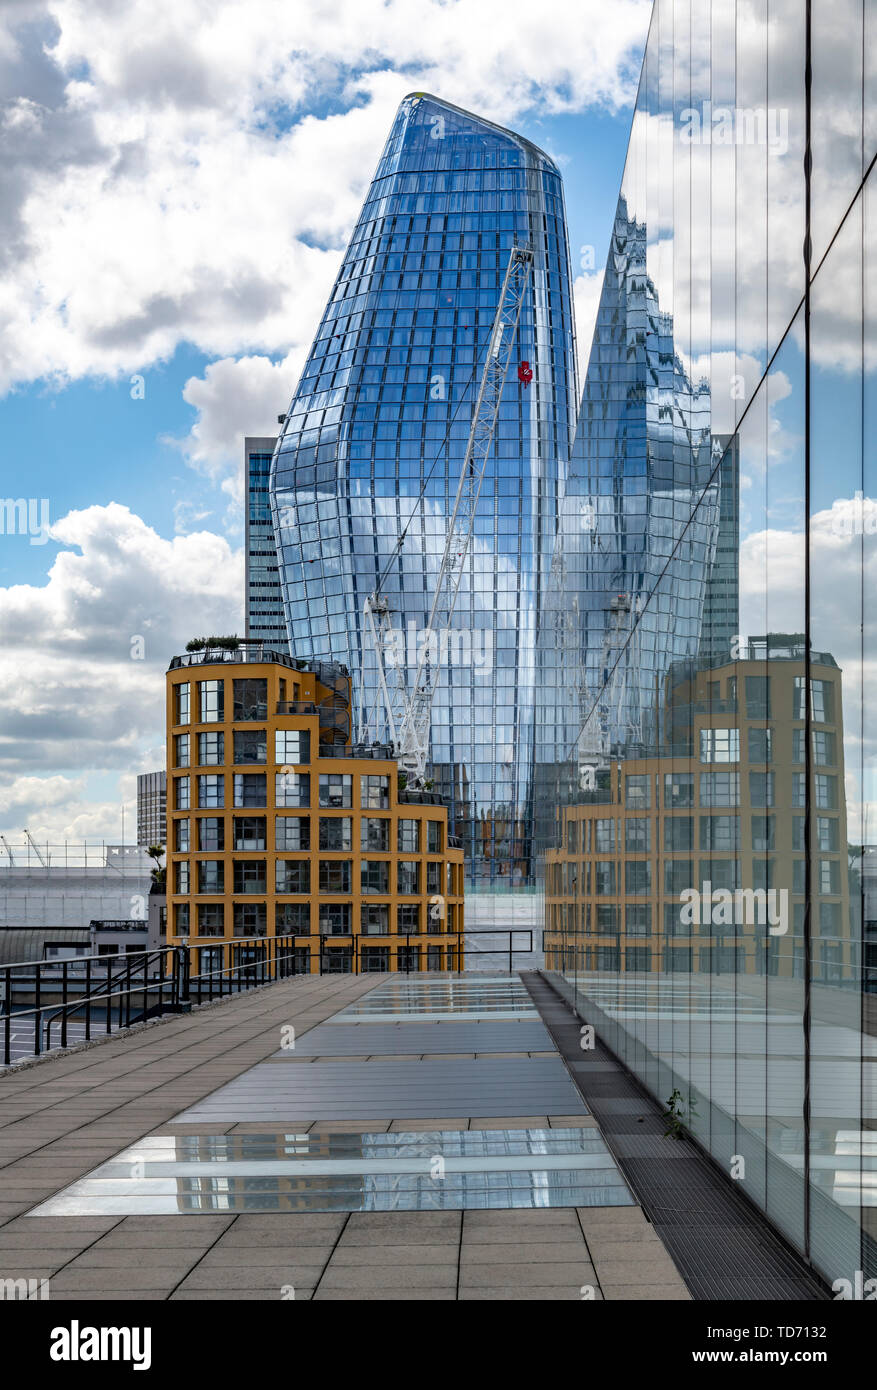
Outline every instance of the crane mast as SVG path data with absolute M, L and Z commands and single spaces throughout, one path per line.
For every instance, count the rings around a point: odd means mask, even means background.
M 375 655 L 378 679 L 375 699 L 383 702 L 388 732 L 402 770 L 413 787 L 423 787 L 429 746 L 431 710 L 440 673 L 440 661 L 434 658 L 432 636 L 441 628 L 449 629 L 474 529 L 475 515 L 498 416 L 499 407 L 533 259 L 530 248 L 514 246 L 511 251 L 492 328 L 453 507 L 449 521 L 425 635 L 412 688 L 408 690 L 404 660 L 397 660 L 389 673 L 387 658 L 393 621 L 387 600 L 376 591 L 365 600 L 363 616 L 363 645 L 369 642 Z M 363 683 L 360 679 L 360 741 L 367 742 L 369 720 L 364 711 Z

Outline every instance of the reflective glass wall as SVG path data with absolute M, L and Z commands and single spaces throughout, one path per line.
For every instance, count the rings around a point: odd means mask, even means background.
M 379 582 L 391 608 L 395 643 L 412 684 L 465 450 L 479 379 L 512 245 L 529 245 L 535 255 L 468 556 L 432 715 L 431 773 L 435 790 L 450 800 L 454 833 L 462 838 L 467 863 L 467 928 L 539 922 L 532 859 L 535 626 L 556 529 L 558 487 L 565 475 L 577 402 L 570 270 L 561 179 L 552 161 L 526 140 L 428 96 L 412 95 L 400 107 L 279 440 L 272 473 L 272 502 L 291 649 L 297 657 L 330 657 L 346 663 L 372 704 L 376 682 L 375 664 L 362 649 L 362 607 Z
M 677 1090 L 684 1118 L 702 1144 L 829 1282 L 875 1278 L 877 981 L 875 747 L 877 484 L 874 442 L 877 294 L 875 189 L 877 13 L 861 0 L 656 1 L 544 610 L 537 661 L 538 727 L 537 815 L 544 873 L 547 964 L 609 1044 L 663 1102 Z

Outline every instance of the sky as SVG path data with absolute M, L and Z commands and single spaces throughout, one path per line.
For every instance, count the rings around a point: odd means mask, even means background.
M 0 449 L 4 495 L 29 500 L 29 515 L 0 535 L 0 825 L 15 844 L 27 828 L 40 841 L 134 838 L 136 774 L 164 764 L 164 675 L 169 659 L 195 632 L 243 630 L 242 443 L 245 434 L 271 434 L 287 406 L 399 102 L 411 90 L 424 90 L 518 131 L 552 154 L 564 175 L 581 362 L 586 361 L 630 128 L 652 0 L 540 0 L 222 0 L 5 0 L 0 11 L 0 117 L 5 161 L 0 171 Z

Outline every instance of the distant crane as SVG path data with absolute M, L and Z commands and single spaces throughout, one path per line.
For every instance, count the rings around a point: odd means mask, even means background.
M 431 606 L 412 689 L 408 688 L 404 658 L 388 664 L 393 632 L 390 606 L 380 589 L 404 539 L 403 533 L 373 592 L 365 601 L 363 611 L 363 656 L 368 642 L 373 652 L 377 670 L 377 688 L 371 712 L 365 712 L 364 679 L 360 679 L 359 742 L 367 743 L 376 702 L 382 698 L 388 732 L 400 767 L 410 787 L 423 789 L 429 746 L 431 710 L 439 678 L 440 662 L 432 651 L 434 633 L 449 629 L 472 537 L 477 504 L 496 427 L 501 397 L 534 257 L 530 248 L 514 246 L 510 253 L 490 338 Z M 519 379 L 527 386 L 530 378 L 519 370 Z
M 48 867 L 47 861 L 43 856 L 35 840 L 27 828 L 25 826 L 24 834 L 29 844 L 32 848 L 42 867 Z

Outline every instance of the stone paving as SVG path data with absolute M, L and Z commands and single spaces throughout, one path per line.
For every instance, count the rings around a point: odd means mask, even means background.
M 387 978 L 335 976 L 283 982 L 80 1052 L 58 1056 L 0 1079 L 0 1278 L 48 1278 L 54 1300 L 366 1299 L 397 1300 L 687 1299 L 690 1295 L 659 1237 L 638 1206 L 551 1207 L 546 1209 L 234 1213 L 112 1216 L 29 1216 L 28 1212 L 146 1135 L 276 1132 L 278 1124 L 227 1118 L 208 1124 L 180 1122 L 180 1115 L 276 1054 L 282 1029 L 292 1024 L 299 1038 L 382 986 Z M 409 1117 L 388 1100 L 386 1116 L 332 1121 L 331 1132 L 595 1128 L 596 1123 L 579 1104 L 574 1114 Z M 408 1044 L 398 1037 L 388 1055 L 397 1061 Z M 295 1132 L 321 1130 L 296 1119 Z M 335 1055 L 333 1064 L 343 1069 L 353 1058 Z M 387 1038 L 402 1031 L 387 1023 Z M 407 1016 L 417 1025 L 416 1003 Z

